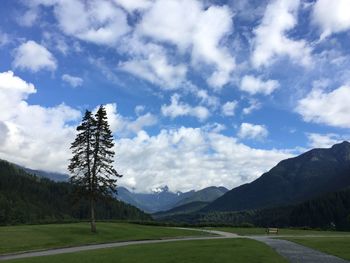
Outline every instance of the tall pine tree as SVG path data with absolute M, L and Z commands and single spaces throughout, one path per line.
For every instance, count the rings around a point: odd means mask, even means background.
M 95 212 L 95 206 L 96 200 L 100 198 L 111 197 L 116 190 L 117 178 L 122 176 L 113 168 L 113 161 L 115 153 L 113 150 L 114 145 L 113 136 L 108 123 L 107 114 L 105 108 L 101 105 L 94 117 L 91 112 L 87 111 L 86 112 L 81 124 L 77 128 L 78 133 L 75 140 L 71 146 L 73 157 L 68 168 L 72 175 L 71 182 L 77 186 L 78 192 L 80 197 L 88 198 L 90 202 L 91 218 L 91 231 L 96 233 Z

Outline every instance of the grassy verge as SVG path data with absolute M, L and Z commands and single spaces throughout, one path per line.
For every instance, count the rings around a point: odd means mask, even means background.
M 348 235 L 350 238 L 350 232 L 330 231 L 308 230 L 299 229 L 281 228 L 279 231 L 278 235 L 301 235 L 299 236 L 308 235 L 325 235 L 329 236 L 340 235 Z M 251 235 L 266 235 L 266 228 L 253 228 L 231 227 L 215 227 L 213 228 L 207 228 L 205 229 L 210 229 L 229 232 L 244 236 Z
M 173 228 L 137 225 L 124 223 L 112 223 L 98 222 L 97 227 L 98 233 L 92 234 L 90 231 L 89 223 L 55 224 L 43 225 L 32 225 L 12 226 L 0 227 L 0 254 L 23 251 L 70 246 L 85 244 L 103 243 L 108 242 L 132 240 L 154 239 L 175 237 L 190 236 L 204 235 L 204 233 L 197 231 L 184 230 Z
M 85 252 L 66 254 L 36 258 L 8 261 L 11 262 L 19 262 L 28 263 L 35 262 L 42 263 L 46 262 L 55 263 L 63 262 L 67 263 L 80 262 L 91 263 L 95 262 L 108 263 L 116 262 L 121 263 L 140 263 L 138 262 L 167 263 L 183 262 L 190 263 L 194 262 L 209 263 L 243 263 L 247 262 L 252 263 L 272 263 L 287 262 L 270 248 L 264 244 L 253 240 L 243 239 L 229 239 L 225 240 L 213 240 L 191 241 L 181 241 L 168 243 L 139 245 L 135 245 L 111 249 L 103 249 Z
M 334 255 L 347 260 L 350 260 L 350 236 L 348 237 L 333 237 L 329 236 L 331 237 L 312 237 L 304 238 L 300 237 L 292 238 L 283 238 L 283 239 L 291 241 L 323 252 Z

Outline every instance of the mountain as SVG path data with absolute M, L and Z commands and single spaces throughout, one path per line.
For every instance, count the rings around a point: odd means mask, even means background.
M 176 211 L 172 213 L 159 213 L 151 215 L 157 220 L 168 222 L 185 224 L 206 225 L 224 225 L 268 227 L 285 227 L 314 228 L 328 230 L 350 230 L 350 187 L 340 191 L 329 193 L 318 197 L 298 204 L 262 209 L 225 212 L 216 211 L 212 212 L 199 212 L 198 210 L 193 212 L 183 213 Z
M 130 204 L 134 205 L 145 212 L 152 213 L 160 211 L 168 210 L 172 208 L 183 198 L 189 196 L 192 192 L 181 193 L 183 192 L 171 192 L 167 186 L 159 188 L 154 191 L 150 193 L 134 193 L 123 187 L 118 187 L 117 191 L 118 193 L 117 198 L 122 201 Z
M 61 173 L 51 172 L 44 171 L 40 170 L 35 170 L 27 168 L 21 167 L 22 168 L 28 173 L 34 175 L 41 177 L 43 177 L 47 178 L 56 182 L 68 182 L 69 178 L 69 175 Z
M 221 196 L 229 190 L 223 187 L 209 187 L 198 191 L 194 191 L 194 190 L 182 193 L 183 192 L 171 192 L 167 186 L 157 189 L 151 193 L 135 193 L 130 191 L 124 187 L 118 187 L 118 194 L 117 198 L 122 201 L 133 205 L 146 212 L 151 213 L 155 213 L 161 211 L 166 211 L 175 207 L 194 202 L 210 202 Z
M 173 216 L 177 215 L 181 215 L 185 214 L 194 213 L 200 210 L 209 204 L 209 202 L 193 201 L 195 202 L 188 203 L 182 204 L 184 205 L 177 206 L 167 211 L 163 211 L 152 214 L 152 216 L 153 218 L 158 220 L 160 219 L 164 220 L 169 219 L 171 220 Z
M 74 199 L 73 188 L 68 182 L 55 182 L 49 179 L 30 174 L 18 166 L 6 161 L 0 160 L 0 224 L 36 223 L 47 222 L 53 222 L 69 220 L 85 219 L 89 219 L 89 202 L 82 200 L 76 203 Z M 151 217 L 133 206 L 126 204 L 115 199 L 96 202 L 96 209 L 97 219 L 116 219 L 139 220 L 150 220 Z
M 335 145 L 328 149 L 313 149 L 299 156 L 282 161 L 261 177 L 250 183 L 242 185 L 231 190 L 201 210 L 202 212 L 219 211 L 237 211 L 266 208 L 299 203 L 327 193 L 338 191 L 350 186 L 350 142 L 345 142 Z
M 198 191 L 192 191 L 190 195 L 187 197 L 182 198 L 175 206 L 176 207 L 195 202 L 204 202 L 209 203 L 215 200 L 223 195 L 230 190 L 224 187 L 218 187 L 212 186 L 200 190 Z

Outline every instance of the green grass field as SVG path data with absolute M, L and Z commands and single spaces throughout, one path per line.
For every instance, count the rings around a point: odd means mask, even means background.
M 307 230 L 298 229 L 282 228 L 281 228 L 277 236 L 280 235 L 296 235 L 300 236 L 307 235 L 324 235 L 329 236 L 342 235 L 348 235 L 350 238 L 350 232 L 330 231 Z M 223 231 L 234 233 L 244 236 L 251 235 L 266 235 L 266 229 L 264 228 L 251 228 L 231 227 L 217 227 L 213 228 L 205 228 L 208 229 Z
M 39 263 L 44 263 L 48 262 L 53 263 L 59 263 L 63 262 L 68 263 L 78 262 L 91 263 L 95 262 L 108 263 L 116 262 L 121 263 L 137 263 L 141 262 L 146 263 L 179 263 L 177 262 L 186 263 L 198 262 L 205 263 L 249 263 L 268 263 L 287 262 L 270 248 L 264 244 L 253 240 L 243 239 L 228 239 L 226 240 L 213 240 L 191 241 L 181 241 L 157 244 L 135 245 L 124 247 L 109 249 L 103 249 L 91 251 L 34 258 L 8 261 L 8 262 Z
M 154 226 L 148 226 L 123 223 L 112 223 L 98 222 L 97 227 L 98 233 L 94 234 L 90 233 L 90 223 L 52 224 L 46 225 L 32 225 L 12 226 L 0 227 L 0 254 L 22 251 L 50 248 L 64 247 L 85 244 L 89 244 L 111 242 L 117 241 L 136 240 L 154 239 L 175 237 L 204 235 L 204 233 L 199 231 L 182 230 L 180 229 Z
M 333 237 L 329 236 L 331 237 L 310 237 L 306 238 L 301 237 L 291 238 L 282 238 L 308 247 L 309 247 L 326 253 L 334 255 L 344 259 L 350 260 L 350 236 L 348 237 Z

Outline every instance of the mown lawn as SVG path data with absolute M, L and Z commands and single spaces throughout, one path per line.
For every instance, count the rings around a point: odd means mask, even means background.
M 154 239 L 175 237 L 204 235 L 205 233 L 198 231 L 184 230 L 172 228 L 153 226 L 148 226 L 124 223 L 111 223 L 99 222 L 97 225 L 97 234 L 91 233 L 89 223 L 56 224 L 40 225 L 32 225 L 12 226 L 0 227 L 0 254 L 22 251 L 50 248 L 62 247 L 79 245 L 131 240 L 137 240 Z
M 350 236 L 348 237 L 311 237 L 305 238 L 307 237 L 301 238 L 303 237 L 289 238 L 282 238 L 288 240 L 323 252 L 334 255 L 344 259 L 350 260 Z
M 44 263 L 48 262 L 53 263 L 74 263 L 78 262 L 91 263 L 97 262 L 102 263 L 110 263 L 114 262 L 123 263 L 180 263 L 233 263 L 265 263 L 270 263 L 287 262 L 270 248 L 264 244 L 253 240 L 239 238 L 239 239 L 212 240 L 190 241 L 179 241 L 167 243 L 138 245 L 133 245 L 124 247 L 109 249 L 101 249 L 92 251 L 41 257 L 8 261 L 9 262 L 38 263 Z
M 307 235 L 318 235 L 322 236 L 324 235 L 328 236 L 347 235 L 350 237 L 350 232 L 330 231 L 308 230 L 296 229 L 284 228 L 280 228 L 277 236 L 280 235 L 296 235 L 300 236 Z M 216 227 L 212 228 L 205 228 L 208 229 L 223 231 L 234 233 L 244 236 L 249 235 L 266 235 L 266 228 L 251 228 L 231 227 Z

